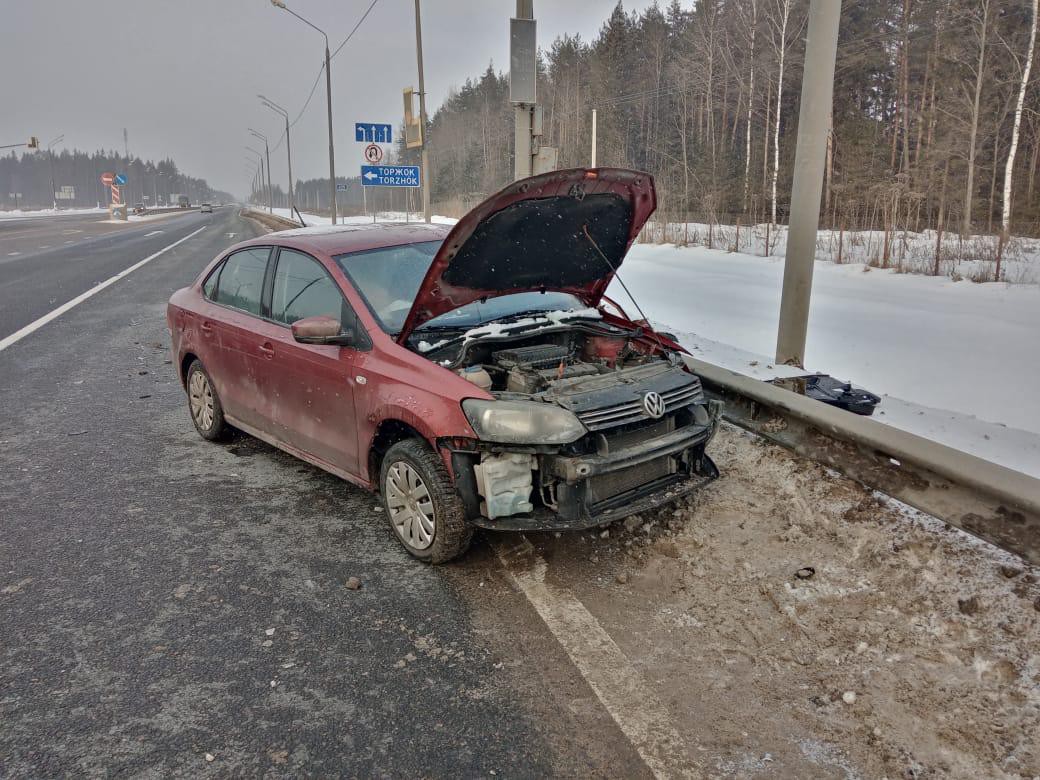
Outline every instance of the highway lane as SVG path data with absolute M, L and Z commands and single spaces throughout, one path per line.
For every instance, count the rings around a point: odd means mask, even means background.
M 160 219 L 161 215 L 139 222 L 121 223 L 109 220 L 107 214 L 96 212 L 90 213 L 74 212 L 53 215 L 0 219 L 0 264 L 15 257 L 33 254 L 50 249 L 60 248 L 67 243 L 76 243 L 84 239 L 105 234 L 132 231 L 155 219 Z
M 483 541 L 458 565 L 433 568 L 415 562 L 395 542 L 373 496 L 245 436 L 217 445 L 197 437 L 170 357 L 165 301 L 229 243 L 254 236 L 258 229 L 229 209 L 215 214 L 210 227 L 0 352 L 0 638 L 0 777 L 132 775 L 470 777 L 649 776 L 643 762 L 522 596 L 503 581 L 494 556 Z M 157 248 L 139 238 L 107 265 L 91 256 L 97 278 Z M 186 216 L 177 231 L 190 232 L 206 219 Z M 351 575 L 362 580 L 360 591 L 343 587 Z
M 125 224 L 114 224 L 99 220 L 98 215 L 60 216 L 28 220 L 0 221 L 0 340 L 102 281 L 203 226 L 217 227 L 233 218 L 234 208 L 224 208 L 205 215 L 194 212 L 163 217 Z

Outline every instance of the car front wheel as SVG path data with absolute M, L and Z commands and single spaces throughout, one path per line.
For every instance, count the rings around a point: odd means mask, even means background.
M 189 409 L 193 423 L 201 436 L 209 441 L 215 441 L 224 437 L 229 429 L 225 420 L 221 403 L 211 379 L 199 360 L 194 360 L 188 369 L 187 386 Z
M 423 442 L 410 438 L 393 445 L 383 458 L 380 475 L 381 497 L 392 531 L 412 556 L 429 563 L 444 563 L 464 553 L 468 549 L 474 529 L 466 522 L 464 506 L 453 485 L 442 460 Z

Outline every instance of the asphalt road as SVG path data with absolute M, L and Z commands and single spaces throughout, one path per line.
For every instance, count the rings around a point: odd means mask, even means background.
M 78 242 L 0 261 L 0 338 L 203 225 L 206 229 L 0 352 L 0 761 L 0 777 L 133 775 L 156 776 L 648 776 L 645 764 L 525 598 L 510 584 L 483 536 L 460 564 L 433 568 L 412 561 L 394 541 L 372 496 L 243 435 L 224 445 L 205 442 L 194 432 L 171 360 L 164 316 L 166 299 L 225 247 L 259 231 L 232 208 L 108 231 L 85 227 Z M 37 248 L 77 223 L 54 219 L 48 235 L 33 233 Z M 364 583 L 359 591 L 343 586 L 354 575 Z M 0 242 L 20 240 L 7 229 Z
M 0 220 L 0 340 L 49 311 L 130 265 L 128 258 L 141 259 L 202 226 L 213 224 L 220 216 L 192 212 L 186 214 L 160 215 L 129 223 L 112 223 L 104 214 L 67 215 L 20 220 Z

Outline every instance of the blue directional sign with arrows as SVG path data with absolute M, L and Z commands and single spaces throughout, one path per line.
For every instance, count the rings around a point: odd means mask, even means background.
M 127 175 L 119 173 L 115 177 L 115 183 L 121 186 L 127 184 Z
M 355 140 L 358 142 L 381 143 L 391 143 L 391 125 L 389 124 L 359 122 L 355 124 Z
M 380 186 L 417 187 L 421 186 L 420 177 L 420 166 L 378 165 L 361 165 L 361 177 L 363 186 Z

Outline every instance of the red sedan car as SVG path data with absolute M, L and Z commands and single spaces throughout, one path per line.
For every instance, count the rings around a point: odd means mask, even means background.
M 606 289 L 656 202 L 652 177 L 615 168 L 554 172 L 511 184 L 451 227 L 421 224 L 320 227 L 278 232 L 238 244 L 214 260 L 191 286 L 175 292 L 168 305 L 168 324 L 193 423 L 204 439 L 216 440 L 233 426 L 360 486 L 379 491 L 392 531 L 414 557 L 436 564 L 465 552 L 475 527 L 517 530 L 579 529 L 601 525 L 676 499 L 719 475 L 705 448 L 717 426 L 719 407 L 706 401 L 699 380 L 685 368 L 678 345 L 604 299 Z

